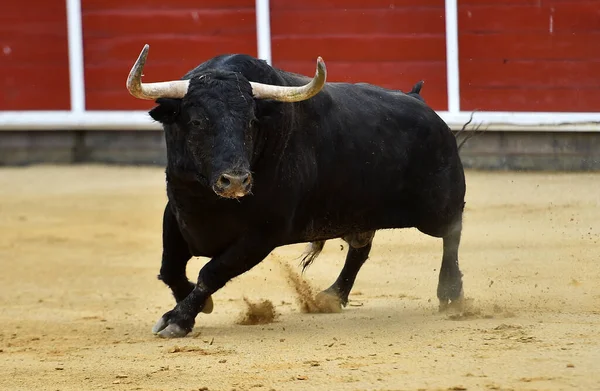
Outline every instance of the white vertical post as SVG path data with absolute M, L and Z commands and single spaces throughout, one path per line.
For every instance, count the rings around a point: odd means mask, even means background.
M 271 43 L 270 20 L 270 0 L 256 0 L 256 18 L 257 40 L 257 44 L 258 58 L 265 60 L 271 66 Z
M 85 95 L 84 72 L 83 44 L 82 33 L 82 24 L 81 5 L 80 0 L 66 0 L 68 36 L 69 69 L 70 81 L 70 93 L 71 111 L 77 113 L 83 113 L 85 110 Z
M 446 54 L 447 76 L 448 111 L 453 114 L 460 112 L 460 81 L 459 72 L 458 17 L 458 9 L 457 4 L 458 0 L 445 0 L 445 15 L 446 37 Z

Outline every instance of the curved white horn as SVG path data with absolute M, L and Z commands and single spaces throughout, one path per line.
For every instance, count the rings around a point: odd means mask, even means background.
M 140 99 L 154 100 L 160 98 L 183 98 L 187 92 L 189 84 L 189 80 L 179 80 L 163 82 L 149 83 L 142 83 L 141 80 L 143 70 L 147 57 L 150 45 L 146 44 L 142 50 L 138 58 L 132 68 L 127 79 L 127 88 L 131 95 Z
M 318 93 L 324 86 L 326 79 L 326 67 L 323 59 L 319 56 L 317 59 L 317 64 L 315 76 L 309 83 L 303 86 L 296 86 L 292 87 L 288 86 L 280 86 L 265 84 L 254 82 L 250 82 L 253 90 L 253 96 L 259 99 L 271 99 L 284 102 L 297 102 L 309 99 Z

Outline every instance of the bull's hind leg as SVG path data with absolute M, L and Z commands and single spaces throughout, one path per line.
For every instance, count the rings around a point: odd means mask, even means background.
M 439 307 L 440 311 L 444 311 L 451 305 L 455 305 L 459 306 L 462 304 L 463 294 L 462 274 L 459 268 L 458 251 L 460 243 L 462 227 L 462 216 L 450 226 L 447 233 L 443 237 L 443 249 L 442 262 L 439 275 L 439 281 L 437 290 L 437 294 L 439 301 Z
M 319 301 L 319 296 L 323 299 L 324 295 L 333 296 L 338 300 L 341 305 L 345 307 L 348 302 L 348 298 L 357 276 L 362 266 L 367 259 L 371 249 L 375 231 L 370 231 L 362 233 L 354 234 L 345 236 L 341 238 L 349 244 L 349 248 L 344 266 L 337 279 L 329 288 L 319 294 L 317 298 Z
M 188 280 L 186 273 L 186 265 L 192 256 L 187 243 L 181 233 L 175 216 L 172 211 L 169 203 L 167 203 L 163 216 L 163 247 L 162 260 L 159 277 L 171 290 L 176 301 L 178 303 L 184 299 L 193 291 L 195 284 Z M 209 297 L 204 308 L 203 312 L 208 313 L 212 312 L 213 306 L 212 299 Z

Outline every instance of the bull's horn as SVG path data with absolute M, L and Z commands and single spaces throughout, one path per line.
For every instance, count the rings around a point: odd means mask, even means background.
M 163 82 L 149 83 L 142 83 L 141 80 L 143 70 L 147 57 L 150 45 L 146 44 L 142 50 L 138 58 L 132 68 L 127 79 L 127 88 L 131 95 L 140 99 L 154 100 L 160 98 L 183 98 L 187 92 L 189 84 L 189 80 L 179 80 Z
M 296 102 L 306 100 L 317 94 L 324 86 L 326 79 L 326 67 L 323 59 L 319 56 L 317 59 L 317 64 L 315 76 L 309 83 L 303 86 L 296 87 L 271 85 L 258 83 L 254 82 L 250 82 L 253 90 L 253 97 L 260 99 L 271 99 L 284 102 Z
M 179 80 L 163 82 L 147 83 L 142 83 L 141 78 L 150 46 L 146 44 L 132 68 L 127 79 L 127 88 L 131 95 L 140 99 L 154 100 L 160 98 L 182 98 L 186 95 L 190 81 L 188 80 Z M 322 58 L 318 56 L 315 76 L 307 85 L 296 87 L 271 85 L 254 82 L 250 82 L 253 92 L 253 96 L 259 99 L 271 99 L 286 102 L 296 102 L 306 100 L 314 96 L 321 90 L 325 83 L 326 79 L 326 67 Z

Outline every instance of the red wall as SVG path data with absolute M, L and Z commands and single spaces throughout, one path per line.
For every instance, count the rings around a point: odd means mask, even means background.
M 459 0 L 459 47 L 461 83 L 460 88 L 462 110 L 546 111 L 600 111 L 600 0 Z
M 459 0 L 459 40 L 462 110 L 545 111 L 600 111 L 600 0 Z M 328 81 L 369 82 L 406 91 L 420 79 L 425 79 L 424 98 L 437 110 L 447 110 L 444 0 L 271 0 L 272 59 L 275 66 L 306 75 L 313 75 L 317 55 L 322 56 L 328 65 Z M 148 109 L 149 103 L 132 98 L 125 89 L 126 74 L 146 42 L 152 46 L 144 80 L 153 81 L 179 78 L 191 68 L 217 54 L 239 52 L 256 55 L 256 31 L 255 0 L 82 0 L 85 72 L 86 107 L 93 110 L 113 110 Z M 32 0 L 24 6 L 22 2 L 4 2 L 0 18 L 0 110 L 70 110 L 68 55 L 65 0 Z
M 317 56 L 322 56 L 328 68 L 328 81 L 367 82 L 405 91 L 418 81 L 424 78 L 423 94 L 428 103 L 438 110 L 447 110 L 444 0 L 271 0 L 272 61 L 274 66 L 309 76 L 313 75 Z
M 19 1 L 6 1 L 2 4 L 0 16 L 0 110 L 70 110 L 67 30 L 65 0 L 32 0 L 26 3 Z
M 116 0 L 82 0 L 86 93 L 86 108 L 90 110 L 115 110 L 148 109 L 149 103 L 131 97 L 125 88 L 126 76 L 145 43 L 151 45 L 143 80 L 148 82 L 179 78 L 195 66 L 216 55 L 231 52 L 240 52 L 256 56 L 255 0 L 150 0 L 138 1 Z

